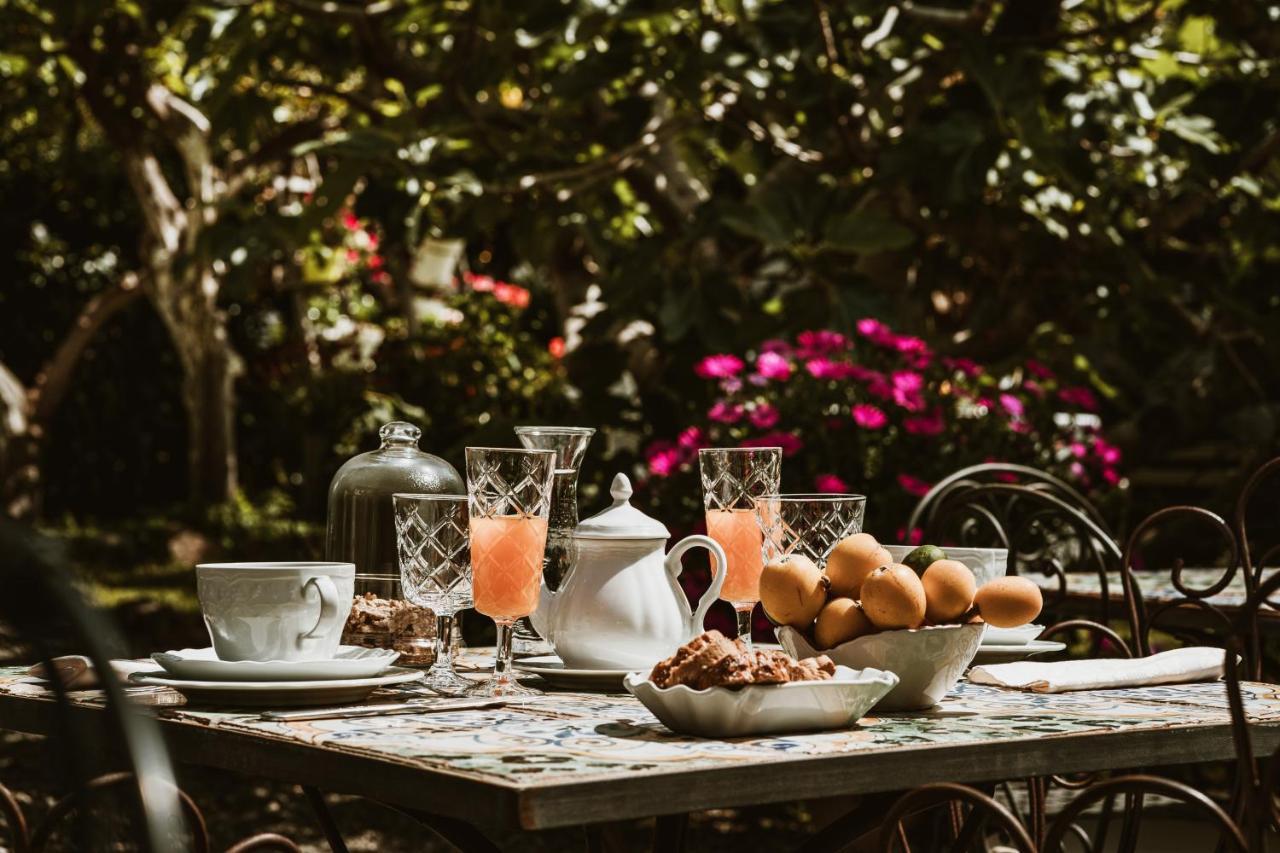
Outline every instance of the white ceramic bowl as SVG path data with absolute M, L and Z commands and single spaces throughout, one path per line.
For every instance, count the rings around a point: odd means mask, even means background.
M 630 673 L 624 681 L 626 688 L 672 732 L 703 737 L 736 737 L 842 728 L 852 725 L 886 695 L 899 681 L 893 673 L 868 668 L 858 671 L 838 666 L 833 679 L 769 685 L 752 685 L 736 689 L 723 687 L 695 690 L 685 685 L 657 688 L 643 672 Z
M 898 677 L 898 683 L 876 706 L 878 710 L 918 710 L 935 706 L 957 682 L 977 653 L 986 625 L 978 624 L 933 626 L 916 629 L 886 631 L 861 637 L 827 650 L 816 650 L 803 634 L 788 626 L 777 628 L 778 639 L 788 653 L 798 659 L 826 653 L 837 665 L 855 669 L 870 668 L 891 672 Z
M 1008 549 L 996 548 L 940 547 L 948 558 L 956 560 L 967 566 L 974 574 L 976 582 L 979 587 L 993 579 L 1006 576 L 1008 561 Z M 919 546 L 886 544 L 884 546 L 895 561 L 900 563 L 912 550 Z

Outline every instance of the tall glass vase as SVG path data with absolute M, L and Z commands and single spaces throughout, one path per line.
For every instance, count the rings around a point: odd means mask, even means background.
M 576 561 L 576 549 L 573 534 L 578 522 L 577 483 L 581 462 L 595 429 L 582 427 L 520 426 L 514 429 L 523 447 L 556 451 L 556 463 L 543 574 L 549 587 L 556 591 L 563 584 Z M 521 656 L 549 654 L 553 650 L 535 631 L 529 619 L 525 617 L 516 622 L 512 641 L 514 654 Z

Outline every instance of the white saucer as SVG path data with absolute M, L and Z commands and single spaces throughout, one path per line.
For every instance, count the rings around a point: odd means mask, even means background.
M 986 644 L 980 645 L 972 661 L 972 665 L 980 665 L 1006 663 L 1019 661 L 1035 656 L 1049 653 L 1060 652 L 1066 649 L 1066 644 L 1061 642 L 1041 640 L 1032 640 L 1023 645 L 995 644 Z
M 544 655 L 516 659 L 512 665 L 520 671 L 540 676 L 552 686 L 570 690 L 593 692 L 605 691 L 618 692 L 626 691 L 623 682 L 631 670 L 592 670 L 567 668 L 557 655 Z
M 1044 626 L 1036 624 L 1027 624 L 1011 628 L 998 628 L 989 624 L 984 633 L 981 645 L 986 646 L 1022 646 L 1038 638 L 1044 630 Z
M 385 673 L 400 655 L 394 650 L 345 645 L 341 646 L 333 659 L 302 661 L 224 661 L 219 659 L 212 648 L 186 649 L 155 653 L 150 657 L 173 677 L 191 680 L 244 682 L 249 681 L 262 681 L 266 682 L 372 678 Z
M 377 688 L 418 680 L 424 675 L 422 670 L 392 666 L 384 675 L 370 678 L 345 678 L 302 681 L 209 681 L 175 678 L 162 671 L 136 673 L 130 677 L 131 684 L 166 687 L 178 691 L 192 704 L 283 708 L 318 705 L 334 705 L 361 701 Z

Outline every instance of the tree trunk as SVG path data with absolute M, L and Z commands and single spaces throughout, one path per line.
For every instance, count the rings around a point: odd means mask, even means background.
M 229 342 L 225 314 L 215 305 L 219 284 L 208 269 L 188 273 L 199 279 L 197 284 L 175 282 L 167 270 L 157 270 L 153 276 L 159 286 L 154 297 L 179 358 L 182 370 L 182 397 L 187 426 L 188 496 L 194 508 L 202 508 L 228 499 L 238 488 L 235 433 L 235 381 L 242 371 L 241 360 Z

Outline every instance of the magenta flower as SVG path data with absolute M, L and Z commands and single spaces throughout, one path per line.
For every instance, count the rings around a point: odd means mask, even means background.
M 900 487 L 909 494 L 916 496 L 922 496 L 928 493 L 932 485 L 923 480 L 908 474 L 898 474 L 897 481 Z
M 740 447 L 780 447 L 784 456 L 792 456 L 803 448 L 803 441 L 793 434 L 782 432 L 773 432 L 756 437 L 747 439 L 740 442 Z
M 904 430 L 911 434 L 933 436 L 940 434 L 946 429 L 941 409 L 935 408 L 929 414 L 906 418 L 903 422 Z
M 895 337 L 887 325 L 873 318 L 864 318 L 856 322 L 856 331 L 863 337 L 880 346 L 889 346 Z
M 890 341 L 891 347 L 900 353 L 907 354 L 917 354 L 930 352 L 926 342 L 917 337 L 906 335 L 893 336 Z
M 915 545 L 923 544 L 923 530 L 920 528 L 913 528 L 909 535 L 904 528 L 898 528 L 896 532 L 896 538 L 900 544 Z
M 727 394 L 732 394 L 737 392 L 742 389 L 743 385 L 742 379 L 738 377 L 728 377 L 721 379 L 719 384 L 723 392 Z
M 857 404 L 852 407 L 853 419 L 857 425 L 865 429 L 876 430 L 883 428 L 887 424 L 888 420 L 884 412 L 876 406 L 869 404 Z
M 1104 465 L 1111 466 L 1117 465 L 1120 461 L 1122 456 L 1120 449 L 1115 445 L 1108 442 L 1104 439 L 1100 437 L 1095 440 L 1093 449 Z
M 1081 442 L 1071 442 L 1068 446 L 1068 450 L 1071 455 L 1076 458 L 1084 458 L 1087 453 L 1087 447 Z
M 877 371 L 870 369 L 858 364 L 849 364 L 845 366 L 845 371 L 849 377 L 861 382 L 870 382 L 877 379 L 883 380 L 885 376 Z
M 837 332 L 826 330 L 813 330 L 802 332 L 797 336 L 798 354 L 803 358 L 816 357 L 846 349 L 849 344 L 848 338 Z
M 777 353 L 786 356 L 792 355 L 792 346 L 786 341 L 782 339 L 768 339 L 760 344 L 759 349 L 761 353 Z
M 968 378 L 975 378 L 983 374 L 983 368 L 976 362 L 971 359 L 959 357 L 960 358 L 947 358 L 943 360 L 944 365 L 962 374 Z
M 759 403 L 751 411 L 749 415 L 749 419 L 754 427 L 761 429 L 770 429 L 777 425 L 780 419 L 780 415 L 776 408 L 767 403 Z
M 848 493 L 850 489 L 849 485 L 837 475 L 833 474 L 821 474 L 815 477 L 814 484 L 815 488 L 818 492 L 831 493 Z
M 658 477 L 667 477 L 674 473 L 680 465 L 681 455 L 679 448 L 669 442 L 655 442 L 646 449 L 646 459 L 649 473 Z
M 731 354 L 715 354 L 704 358 L 694 368 L 696 374 L 703 378 L 725 378 L 737 375 L 744 367 L 743 360 Z
M 1043 398 L 1046 392 L 1041 384 L 1034 380 L 1028 379 L 1023 382 L 1023 388 L 1025 390 L 1038 398 Z
M 999 395 L 999 402 L 1002 408 L 1008 415 L 1012 419 L 1021 419 L 1024 414 L 1024 406 L 1021 400 L 1013 395 L 1005 393 Z
M 1107 467 L 1102 470 L 1102 477 L 1105 482 L 1112 486 L 1118 485 L 1120 481 L 1120 475 L 1116 469 Z
M 783 356 L 774 352 L 763 352 L 756 359 L 756 370 L 758 374 L 766 379 L 785 381 L 790 378 L 792 371 L 791 363 Z
M 815 378 L 822 380 L 830 379 L 835 380 L 864 377 L 874 372 L 858 366 L 845 363 L 832 361 L 826 357 L 820 356 L 808 360 L 805 364 L 806 371 Z
M 1087 412 L 1096 412 L 1098 408 L 1097 399 L 1090 389 L 1078 386 L 1069 386 L 1059 390 L 1058 397 L 1064 404 L 1077 407 Z
M 721 423 L 731 424 L 740 421 L 744 413 L 744 407 L 738 404 L 731 404 L 725 401 L 718 401 L 708 410 L 707 417 L 711 420 Z
M 919 411 L 924 408 L 923 392 L 924 382 L 923 378 L 920 374 L 913 371 L 894 371 L 891 375 L 892 390 L 891 395 L 894 402 L 901 407 L 911 411 Z
M 677 439 L 677 445 L 681 448 L 687 451 L 695 451 L 709 445 L 705 434 L 700 427 L 694 426 L 688 428 L 681 432 Z
M 1055 378 L 1055 373 L 1045 365 L 1033 359 L 1028 359 L 1025 363 L 1025 368 L 1029 374 L 1040 380 L 1050 380 Z

